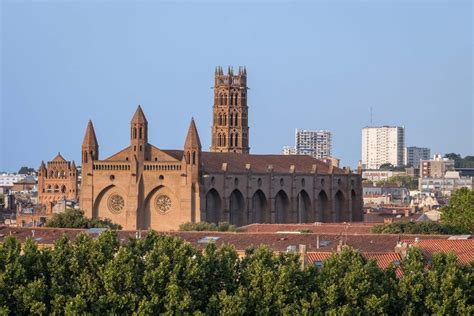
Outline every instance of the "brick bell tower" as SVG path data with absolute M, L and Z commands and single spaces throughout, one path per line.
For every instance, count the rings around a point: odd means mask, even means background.
M 248 111 L 247 100 L 247 75 L 245 67 L 239 67 L 238 73 L 234 75 L 232 67 L 228 68 L 227 74 L 224 74 L 222 67 L 218 66 L 215 71 L 214 98 L 213 115 L 211 152 L 231 152 L 248 154 L 250 150 L 249 145 Z

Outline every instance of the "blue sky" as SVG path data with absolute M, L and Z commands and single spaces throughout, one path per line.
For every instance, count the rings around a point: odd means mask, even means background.
M 420 1 L 234 2 L 230 3 L 206 2 L 21 1 L 1 1 L 1 65 L 0 170 L 15 171 L 22 165 L 38 167 L 42 160 L 51 160 L 59 150 L 67 159 L 80 161 L 80 148 L 88 119 L 93 119 L 103 159 L 129 144 L 129 122 L 138 104 L 142 105 L 149 122 L 149 139 L 152 144 L 165 149 L 182 149 L 190 119 L 194 116 L 204 148 L 209 149 L 213 97 L 212 88 L 215 65 L 246 65 L 248 72 L 250 119 L 250 144 L 252 153 L 280 153 L 282 145 L 293 144 L 294 128 L 327 129 L 333 132 L 333 154 L 341 159 L 343 165 L 356 166 L 360 156 L 361 128 L 370 123 L 370 108 L 373 107 L 373 123 L 377 125 L 405 125 L 407 145 L 431 147 L 432 152 L 474 154 L 472 17 L 473 9 L 471 1 Z

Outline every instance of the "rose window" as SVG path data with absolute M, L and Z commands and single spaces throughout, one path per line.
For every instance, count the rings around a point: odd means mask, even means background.
M 117 194 L 112 194 L 108 199 L 108 204 L 107 202 L 108 208 L 111 212 L 116 214 L 120 213 L 123 209 L 125 204 L 124 201 L 123 197 Z
M 159 195 L 156 199 L 155 201 L 156 207 L 158 211 L 159 212 L 163 214 L 166 213 L 170 210 L 171 206 L 171 199 L 166 195 Z

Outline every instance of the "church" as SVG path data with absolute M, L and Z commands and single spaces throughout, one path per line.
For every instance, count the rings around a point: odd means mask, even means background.
M 130 145 L 106 159 L 99 159 L 99 144 L 91 120 L 87 126 L 82 146 L 82 179 L 80 191 L 80 206 L 90 218 L 107 218 L 120 225 L 126 230 L 151 229 L 162 231 L 177 230 L 182 223 L 203 221 L 216 223 L 224 221 L 240 226 L 252 223 L 290 223 L 363 221 L 361 176 L 346 169 L 337 168 L 309 156 L 289 155 L 250 155 L 247 95 L 247 70 L 241 66 L 235 74 L 230 67 L 226 74 L 220 66 L 215 71 L 212 141 L 210 151 L 203 151 L 195 121 L 191 120 L 184 144 L 180 149 L 161 149 L 148 142 L 148 121 L 142 109 L 139 105 L 130 122 Z

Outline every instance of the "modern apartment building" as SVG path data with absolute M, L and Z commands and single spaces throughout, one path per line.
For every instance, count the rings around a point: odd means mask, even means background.
M 404 158 L 404 165 L 412 167 L 419 168 L 420 164 L 420 160 L 428 160 L 430 157 L 430 150 L 429 148 L 425 148 L 413 146 L 409 147 L 405 147 Z
M 394 166 L 402 166 L 404 161 L 405 134 L 404 127 L 384 126 L 378 127 L 366 127 L 362 129 L 362 167 L 365 169 L 377 169 L 382 165 L 388 163 L 392 164 Z
M 320 159 L 324 158 L 331 157 L 332 149 L 332 136 L 330 131 L 324 130 L 310 130 L 296 129 L 295 134 L 295 147 L 285 146 L 283 149 L 283 154 L 288 155 L 296 154 L 297 155 L 308 155 L 314 158 Z
M 444 178 L 447 171 L 454 171 L 455 165 L 454 161 L 447 158 L 442 158 L 440 154 L 435 154 L 432 160 L 420 160 L 420 178 Z

